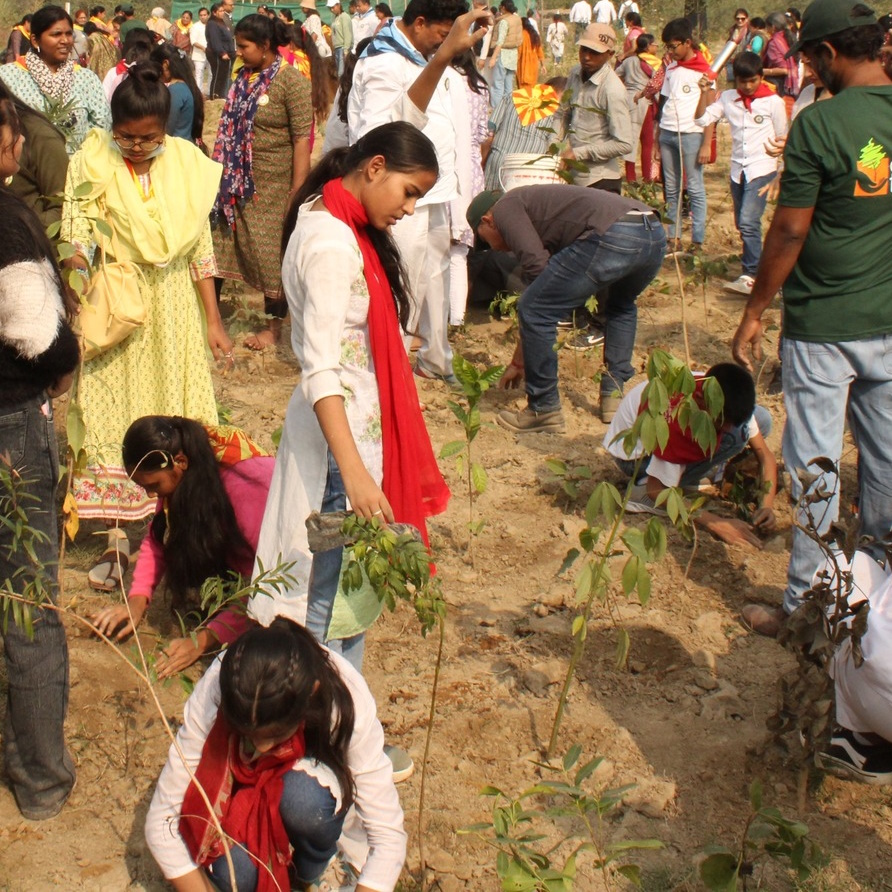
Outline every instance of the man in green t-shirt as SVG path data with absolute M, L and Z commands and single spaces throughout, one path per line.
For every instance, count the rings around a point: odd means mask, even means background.
M 883 434 L 892 413 L 892 213 L 890 158 L 892 154 L 892 87 L 878 58 L 884 34 L 872 9 L 851 0 L 814 0 L 804 13 L 799 41 L 791 51 L 801 51 L 834 97 L 806 108 L 795 120 L 786 143 L 780 200 L 765 244 L 755 284 L 732 344 L 735 359 L 751 369 L 747 347 L 756 359 L 761 359 L 762 314 L 782 285 L 784 306 L 782 361 L 787 421 L 782 449 L 786 466 L 793 474 L 792 495 L 798 500 L 804 493 L 796 469 L 820 473 L 813 460 L 825 455 L 836 465 L 841 457 L 844 427 L 847 419 L 860 455 L 860 533 L 881 540 L 892 528 L 892 455 Z M 805 532 L 795 528 L 783 608 L 746 605 L 743 623 L 761 634 L 776 635 L 786 615 L 797 607 L 823 560 L 820 550 Z M 837 475 L 825 473 L 822 482 L 835 496 L 811 508 L 822 535 L 839 516 Z M 806 524 L 808 515 L 800 508 L 797 520 Z

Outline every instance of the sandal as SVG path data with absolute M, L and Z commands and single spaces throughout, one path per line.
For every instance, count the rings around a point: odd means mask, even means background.
M 108 547 L 88 574 L 88 581 L 91 588 L 98 591 L 107 592 L 113 592 L 121 589 L 122 581 L 130 564 L 129 543 L 125 535 L 117 538 L 114 543 L 110 542 Z

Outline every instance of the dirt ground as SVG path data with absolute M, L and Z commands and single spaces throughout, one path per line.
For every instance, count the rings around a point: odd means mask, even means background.
M 595 783 L 638 785 L 602 829 L 609 840 L 656 837 L 665 848 L 638 858 L 645 890 L 695 889 L 697 856 L 708 843 L 737 844 L 748 813 L 747 789 L 754 777 L 763 780 L 766 801 L 796 815 L 796 769 L 766 744 L 765 720 L 775 706 L 775 680 L 793 663 L 775 642 L 747 633 L 737 620 L 740 607 L 751 598 L 779 602 L 788 555 L 790 505 L 784 493 L 778 498 L 780 529 L 759 551 L 729 547 L 704 535 L 686 579 L 691 546 L 671 531 L 666 558 L 653 567 L 653 598 L 646 608 L 623 603 L 622 615 L 632 637 L 631 672 L 613 668 L 615 631 L 605 615 L 596 611 L 562 733 L 560 752 L 578 742 L 587 757 L 604 756 Z M 599 355 L 577 357 L 561 351 L 561 387 L 568 424 L 567 434 L 515 436 L 496 425 L 484 427 L 475 445 L 490 481 L 475 510 L 487 523 L 478 540 L 475 567 L 466 562 L 467 503 L 451 460 L 442 463 L 454 493 L 449 510 L 430 524 L 449 611 L 446 650 L 430 765 L 424 836 L 428 859 L 441 890 L 496 890 L 495 853 L 481 842 L 455 830 L 486 818 L 488 805 L 478 794 L 484 783 L 519 792 L 538 779 L 531 761 L 547 741 L 561 677 L 570 653 L 573 585 L 556 574 L 581 525 L 586 492 L 573 504 L 559 494 L 545 467 L 546 458 L 558 458 L 592 468 L 594 480 L 620 478 L 600 446 L 606 428 L 596 416 Z M 60 888 L 113 892 L 166 889 L 142 838 L 144 814 L 169 744 L 146 690 L 117 655 L 70 618 L 71 698 L 67 734 L 78 769 L 78 785 L 62 814 L 42 824 L 22 820 L 6 787 L 0 788 L 0 889 L 28 892 Z M 888 791 L 816 777 L 802 818 L 832 862 L 805 890 L 892 889 L 892 803 Z M 421 638 L 410 610 L 383 617 L 370 632 L 365 667 L 389 739 L 421 759 L 436 643 Z M 241 347 L 234 373 L 216 377 L 219 402 L 242 428 L 269 446 L 300 373 L 288 345 L 258 356 Z M 693 360 L 699 368 L 729 357 L 728 347 L 743 301 L 720 293 L 721 281 L 710 281 L 704 297 L 698 285 L 689 285 L 686 306 Z M 681 296 L 670 264 L 641 299 L 635 366 L 643 370 L 648 351 L 660 346 L 682 357 Z M 108 601 L 86 586 L 86 571 L 101 549 L 100 538 L 82 532 L 65 559 L 63 603 L 83 617 Z M 507 325 L 475 310 L 455 349 L 480 365 L 508 361 Z M 706 245 L 710 256 L 733 255 L 738 249 L 731 220 L 726 165 L 718 164 L 708 174 L 711 216 Z M 425 382 L 420 388 L 435 449 L 461 435 L 443 389 Z M 419 776 L 399 786 L 411 840 L 404 889 L 416 888 Z M 771 357 L 759 380 L 760 399 L 775 416 L 769 444 L 779 453 L 783 413 L 781 396 L 766 393 L 777 363 Z M 156 600 L 141 636 L 148 647 L 159 646 L 174 630 L 161 598 Z M 158 690 L 165 713 L 173 721 L 181 717 L 185 694 L 177 682 Z M 789 874 L 771 865 L 760 877 L 760 889 L 797 889 Z M 492 390 L 483 401 L 484 420 L 517 400 L 516 395 Z M 604 888 L 583 854 L 576 888 L 582 892 Z M 736 278 L 740 268 L 731 260 L 726 278 Z M 769 334 L 768 355 L 776 347 L 777 330 Z

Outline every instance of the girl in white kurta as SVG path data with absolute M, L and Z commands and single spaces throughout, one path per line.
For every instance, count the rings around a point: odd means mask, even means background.
M 361 667 L 363 631 L 381 610 L 373 592 L 370 605 L 355 596 L 336 599 L 344 551 L 341 547 L 313 556 L 308 549 L 305 521 L 312 510 L 330 512 L 350 507 L 358 516 L 414 524 L 426 538 L 425 517 L 445 509 L 449 493 L 438 470 L 420 412 L 414 383 L 398 327 L 408 317 L 408 300 L 389 228 L 413 208 L 437 179 L 437 161 L 432 144 L 417 128 L 402 121 L 376 127 L 351 147 L 330 152 L 310 175 L 295 199 L 285 231 L 291 233 L 284 259 L 283 281 L 292 317 L 292 344 L 303 373 L 289 404 L 257 551 L 258 569 L 293 561 L 294 586 L 254 597 L 248 611 L 264 625 L 279 613 L 306 625 L 316 637 Z

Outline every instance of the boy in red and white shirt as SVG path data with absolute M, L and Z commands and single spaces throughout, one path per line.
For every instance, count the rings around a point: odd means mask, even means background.
M 724 286 L 726 291 L 750 296 L 762 251 L 761 219 L 766 205 L 768 188 L 777 173 L 778 160 L 767 153 L 766 147 L 776 140 L 786 136 L 788 124 L 784 101 L 762 78 L 763 64 L 759 55 L 745 51 L 734 60 L 733 69 L 736 89 L 722 92 L 716 100 L 709 105 L 710 82 L 705 78 L 700 81 L 700 97 L 696 112 L 696 123 L 701 126 L 713 125 L 723 118 L 729 122 L 732 139 L 730 183 L 735 223 L 743 243 L 742 274 L 737 280 Z
M 627 512 L 665 514 L 664 510 L 656 505 L 657 496 L 666 488 L 697 489 L 703 477 L 712 478 L 727 462 L 747 446 L 751 446 L 759 462 L 762 482 L 767 484 L 751 526 L 740 520 L 722 517 L 707 511 L 698 512 L 695 522 L 729 544 L 745 543 L 760 545 L 754 530 L 772 530 L 776 523 L 773 508 L 777 487 L 777 463 L 765 440 L 772 427 L 771 415 L 764 407 L 756 405 L 754 381 L 748 371 L 733 363 L 719 363 L 698 377 L 695 397 L 699 404 L 704 380 L 711 377 L 717 381 L 724 397 L 722 417 L 716 423 L 717 440 L 715 448 L 709 453 L 699 445 L 689 429 L 683 429 L 670 409 L 667 413 L 669 435 L 667 443 L 648 456 L 640 439 L 629 453 L 624 448 L 624 433 L 631 429 L 642 409 L 642 395 L 648 381 L 641 382 L 625 394 L 602 442 L 621 470 L 629 476 L 636 473 L 635 486 L 626 507 Z

